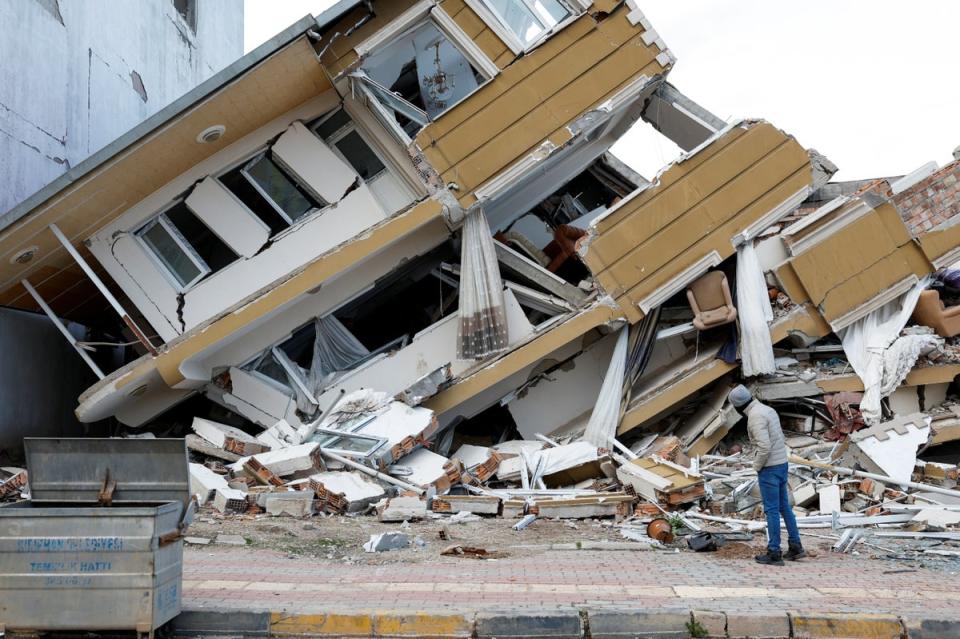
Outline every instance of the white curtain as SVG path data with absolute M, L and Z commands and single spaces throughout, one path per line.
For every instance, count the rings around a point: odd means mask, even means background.
M 929 283 L 929 278 L 924 278 L 908 292 L 858 320 L 838 333 L 842 340 L 843 348 L 849 362 L 863 383 L 865 391 L 859 407 L 868 426 L 880 423 L 882 415 L 881 402 L 883 395 L 885 364 L 885 353 L 897 338 L 911 316 L 921 293 Z M 889 376 L 898 376 L 891 370 L 888 375 L 887 389 L 893 386 Z
M 286 355 L 282 348 L 275 348 L 272 353 L 283 366 L 290 386 L 295 392 L 298 411 L 306 415 L 314 415 L 318 408 L 315 400 L 339 372 L 350 370 L 358 360 L 369 354 L 369 350 L 333 315 L 316 318 L 314 324 L 315 332 L 310 367 L 307 371 Z M 293 379 L 291 371 L 298 375 L 298 379 Z
M 769 324 L 774 318 L 762 269 L 752 242 L 746 242 L 737 249 L 736 297 L 740 331 L 741 369 L 743 377 L 749 377 L 766 374 L 773 374 L 776 370 L 772 343 L 770 335 Z
M 615 436 L 620 417 L 624 379 L 627 363 L 629 327 L 624 325 L 620 332 L 598 396 L 582 439 L 594 446 L 607 448 L 611 447 L 609 439 Z
M 332 314 L 315 319 L 315 334 L 309 379 L 311 388 L 318 394 L 333 374 L 350 369 L 355 362 L 369 354 L 369 350 Z
M 507 325 L 502 282 L 494 244 L 486 217 L 479 207 L 467 214 L 462 231 L 460 290 L 459 299 L 458 359 L 482 359 L 490 355 L 505 351 L 508 344 Z

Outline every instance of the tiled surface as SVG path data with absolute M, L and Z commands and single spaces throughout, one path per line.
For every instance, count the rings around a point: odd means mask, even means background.
M 277 552 L 240 548 L 203 547 L 184 551 L 184 607 L 189 609 L 216 608 L 314 613 L 335 611 L 490 610 L 509 608 L 566 609 L 580 606 L 666 608 L 733 611 L 774 610 L 825 613 L 886 613 L 918 617 L 960 618 L 960 609 L 955 606 L 957 575 L 905 567 L 901 564 L 855 556 L 824 554 L 779 568 L 760 566 L 748 559 L 722 559 L 709 554 L 632 551 L 550 551 L 496 560 L 478 560 L 437 557 L 426 562 L 353 565 L 319 559 L 289 558 Z

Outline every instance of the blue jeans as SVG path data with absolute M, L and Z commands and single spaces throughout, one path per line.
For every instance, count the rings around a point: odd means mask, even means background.
M 789 502 L 788 463 L 763 468 L 758 474 L 758 482 L 762 498 L 763 507 L 767 521 L 768 541 L 768 550 L 777 552 L 781 550 L 780 529 L 780 519 L 782 515 L 787 529 L 789 542 L 800 545 L 800 535 L 795 516 Z

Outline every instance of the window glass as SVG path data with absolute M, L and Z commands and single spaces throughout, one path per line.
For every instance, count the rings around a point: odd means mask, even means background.
M 219 177 L 220 182 L 228 189 L 254 214 L 270 228 L 271 237 L 289 227 L 289 223 L 241 172 L 243 167 L 239 167 Z
M 376 154 L 356 129 L 353 122 L 344 110 L 340 109 L 323 119 L 314 126 L 314 131 L 329 145 L 334 146 L 359 175 L 363 180 L 368 181 L 377 176 L 386 169 L 384 165 Z
M 337 148 L 365 182 L 380 174 L 385 168 L 380 160 L 358 133 L 354 129 L 335 142 Z
M 167 217 L 211 270 L 216 272 L 239 258 L 237 254 L 202 222 L 186 205 L 181 202 L 165 212 Z
M 371 55 L 363 67 L 371 79 L 426 113 L 432 119 L 437 117 L 477 88 L 484 78 L 470 63 L 466 57 L 438 28 L 432 21 L 425 21 Z M 401 116 L 397 118 L 403 126 L 409 122 L 399 120 Z
M 311 201 L 303 191 L 270 159 L 266 155 L 262 155 L 247 165 L 244 170 L 262 191 L 264 195 L 270 199 L 293 221 L 301 217 L 315 208 Z
M 140 236 L 151 250 L 160 260 L 181 285 L 185 286 L 195 280 L 202 272 L 200 268 L 176 240 L 168 229 L 158 221 L 141 232 Z
M 259 361 L 254 364 L 253 369 L 258 372 L 279 383 L 285 387 L 289 386 L 287 375 L 283 369 L 273 356 L 269 350 Z
M 339 109 L 321 121 L 315 128 L 316 133 L 323 139 L 327 140 L 340 130 L 353 124 L 348 114 L 343 109 Z
M 569 10 L 557 0 L 486 0 L 493 11 L 500 19 L 519 39 L 525 47 L 533 44 L 543 33 L 552 28 L 570 15 Z

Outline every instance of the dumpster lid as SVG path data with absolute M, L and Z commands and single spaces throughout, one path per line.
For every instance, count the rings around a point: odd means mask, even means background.
M 186 508 L 190 498 L 188 460 L 185 439 L 91 438 L 24 438 L 30 498 L 34 501 L 99 501 L 105 485 L 115 483 L 109 496 L 110 501 L 162 502 L 179 501 Z

